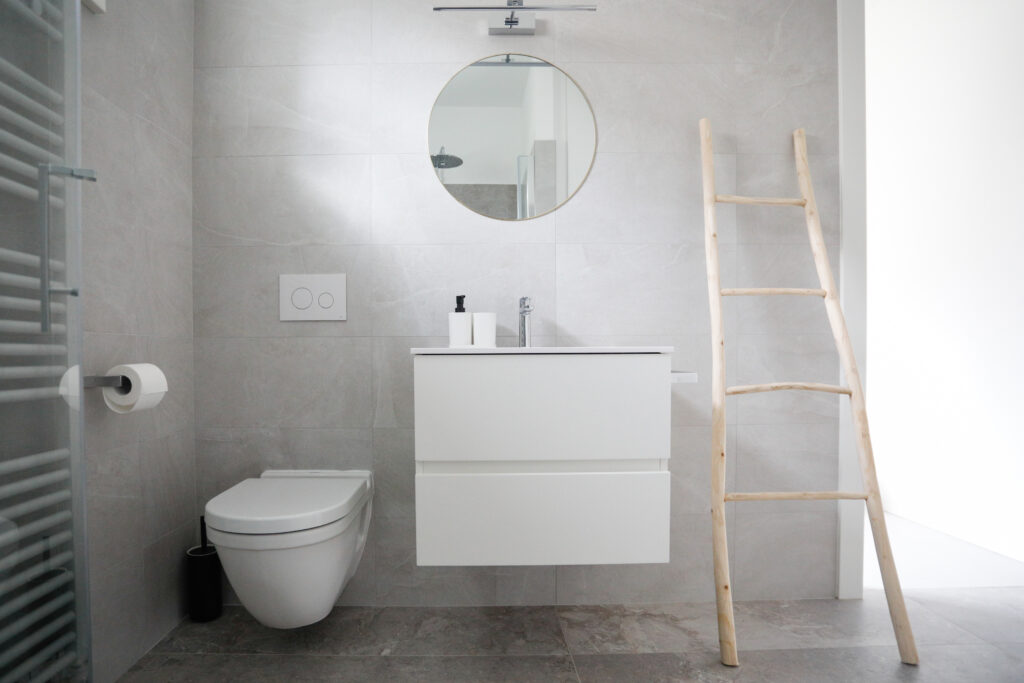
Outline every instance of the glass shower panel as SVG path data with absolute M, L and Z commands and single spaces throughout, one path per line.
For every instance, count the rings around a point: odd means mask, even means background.
M 534 198 L 534 157 L 530 155 L 521 155 L 517 157 L 516 186 L 517 218 L 528 218 L 535 215 Z
M 89 677 L 89 621 L 85 570 L 81 382 L 78 369 L 81 340 L 80 310 L 76 287 L 80 280 L 80 256 L 79 81 L 79 2 L 75 0 L 0 0 L 0 683 L 57 680 L 83 680 Z

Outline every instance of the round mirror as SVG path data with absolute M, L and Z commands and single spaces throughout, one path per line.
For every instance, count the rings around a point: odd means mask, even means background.
M 477 61 L 458 72 L 441 91 L 433 107 L 429 125 L 430 160 L 440 181 L 452 196 L 471 210 L 489 217 L 507 220 L 529 219 L 548 213 L 567 201 L 586 180 L 596 152 L 596 126 L 592 109 L 581 89 L 564 71 L 541 59 L 519 54 L 504 54 Z

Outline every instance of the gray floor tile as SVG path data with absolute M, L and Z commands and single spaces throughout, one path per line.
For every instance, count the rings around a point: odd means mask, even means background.
M 557 609 L 552 607 L 439 608 L 376 608 L 338 607 L 324 620 L 308 627 L 290 630 L 276 630 L 262 626 L 240 608 L 227 608 L 220 620 L 203 624 L 184 622 L 154 649 L 160 652 L 349 655 L 555 655 L 568 653 L 559 625 Z
M 1024 681 L 1024 588 L 915 591 L 908 594 L 908 604 L 922 662 L 917 668 L 900 664 L 882 592 L 868 591 L 863 601 L 738 602 L 736 612 L 741 667 L 723 667 L 718 660 L 716 617 L 713 603 L 648 606 L 381 608 L 339 607 L 320 624 L 284 632 L 260 626 L 242 608 L 227 608 L 222 619 L 206 624 L 183 623 L 127 674 L 125 681 L 506 681 L 598 681 L 803 682 L 884 683 L 889 681 L 974 682 Z
M 735 603 L 737 639 L 741 650 L 878 646 L 895 645 L 895 639 L 884 594 L 879 591 L 868 591 L 863 600 L 753 601 Z M 967 644 L 984 642 L 975 636 L 912 600 L 907 600 L 908 611 L 916 640 L 920 644 Z M 717 629 L 707 644 L 713 647 L 717 645 Z
M 387 657 L 284 655 L 165 654 L 156 653 L 145 657 L 121 679 L 122 683 L 148 683 L 248 681 L 349 681 L 356 682 L 379 681 L 495 683 L 509 681 L 565 683 L 578 682 L 571 658 L 567 656 Z
M 660 653 L 605 655 L 575 655 L 574 660 L 581 683 L 618 683 L 624 681 L 634 681 L 648 683 L 690 682 L 715 683 L 739 680 L 742 670 L 722 665 L 717 661 L 717 654 L 709 651 L 699 651 L 687 653 Z
M 1024 643 L 1024 587 L 1000 587 L 996 588 L 976 588 L 917 590 L 908 592 L 909 596 L 932 612 L 983 639 L 990 642 L 1011 642 Z
M 829 648 L 817 649 L 758 651 L 741 654 L 740 676 L 736 680 L 744 682 L 795 681 L 841 681 L 845 683 L 881 683 L 911 681 L 934 683 L 962 683 L 966 682 L 1005 683 L 1021 681 L 1023 673 L 1018 663 L 988 644 L 927 646 L 920 648 L 920 665 L 910 666 L 901 663 L 896 647 Z
M 553 607 L 486 607 L 482 608 L 385 608 L 381 620 L 393 624 L 393 628 L 403 636 L 391 652 L 396 655 L 552 655 L 569 654 L 559 624 L 558 610 Z
M 572 654 L 633 654 L 655 652 L 682 652 L 706 647 L 707 638 L 715 627 L 715 613 L 713 604 L 663 606 L 580 606 L 559 608 L 559 616 L 567 644 Z M 717 646 L 717 635 L 714 639 Z
M 582 683 L 604 683 L 633 680 L 648 683 L 687 682 L 714 683 L 729 681 L 740 683 L 817 683 L 825 680 L 846 683 L 883 683 L 911 681 L 926 683 L 958 683 L 973 682 L 998 683 L 1020 681 L 1024 676 L 1019 664 L 990 646 L 984 644 L 960 646 L 929 646 L 921 649 L 921 664 L 915 667 L 901 664 L 896 647 L 818 648 L 740 652 L 740 667 L 725 667 L 719 663 L 717 652 L 662 653 L 635 655 L 578 655 L 574 658 Z
M 1024 646 L 1017 642 L 992 642 L 989 643 L 1011 657 L 1019 661 L 1024 668 Z

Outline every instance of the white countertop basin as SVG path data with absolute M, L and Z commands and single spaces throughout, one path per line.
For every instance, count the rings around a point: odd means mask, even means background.
M 552 354 L 670 354 L 674 351 L 674 347 L 668 346 L 599 346 L 597 347 L 501 347 L 496 348 L 476 347 L 454 348 L 445 347 L 423 348 L 411 348 L 411 355 L 477 355 Z

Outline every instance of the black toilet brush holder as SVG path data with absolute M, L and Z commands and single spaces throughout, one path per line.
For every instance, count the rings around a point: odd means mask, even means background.
M 186 551 L 186 578 L 188 611 L 190 619 L 197 622 L 213 621 L 222 615 L 222 571 L 216 548 L 208 543 L 205 520 L 200 516 L 201 545 L 190 548 Z

